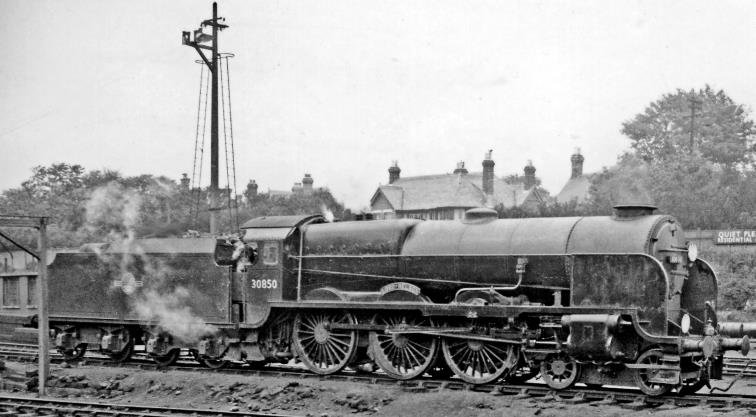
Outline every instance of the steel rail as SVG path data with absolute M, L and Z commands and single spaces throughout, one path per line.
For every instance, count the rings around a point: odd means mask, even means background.
M 172 407 L 164 407 L 144 405 L 65 400 L 48 398 L 36 398 L 14 395 L 0 395 L 0 415 L 18 415 L 22 413 L 45 413 L 39 415 L 46 415 L 50 412 L 67 415 L 86 416 L 154 417 L 173 416 L 212 416 L 225 417 L 240 416 L 263 417 L 295 417 L 291 415 L 261 412 L 226 411 L 218 410 Z

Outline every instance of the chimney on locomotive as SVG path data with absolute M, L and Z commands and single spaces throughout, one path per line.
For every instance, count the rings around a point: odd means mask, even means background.
M 575 148 L 575 152 L 571 155 L 571 178 L 573 179 L 582 176 L 583 172 L 583 166 L 584 158 L 581 154 L 581 149 L 579 148 Z
M 392 164 L 388 170 L 389 174 L 389 184 L 391 184 L 398 180 L 399 180 L 401 170 L 398 165 L 398 161 L 394 160 Z
M 524 168 L 524 187 L 527 191 L 532 188 L 536 185 L 536 179 L 535 175 L 536 169 L 533 165 L 532 160 L 527 160 L 527 164 Z
M 484 159 L 482 162 L 483 167 L 482 182 L 482 189 L 486 195 L 492 195 L 494 188 L 494 168 L 495 164 L 492 158 L 492 150 L 488 150 L 485 155 Z

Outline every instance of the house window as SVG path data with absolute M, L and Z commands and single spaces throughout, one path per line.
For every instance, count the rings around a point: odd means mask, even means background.
M 19 277 L 5 277 L 2 282 L 3 282 L 3 296 L 2 303 L 3 307 L 19 307 Z
M 37 301 L 36 303 L 37 297 L 36 288 L 37 278 L 30 275 L 27 279 L 27 306 L 37 306 Z

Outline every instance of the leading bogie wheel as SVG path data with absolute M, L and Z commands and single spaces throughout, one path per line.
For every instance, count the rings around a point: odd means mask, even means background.
M 660 372 L 656 369 L 647 369 L 639 368 L 633 370 L 633 379 L 636 384 L 644 394 L 651 396 L 659 396 L 668 392 L 672 387 L 668 384 L 650 381 Z M 637 365 L 658 366 L 662 365 L 663 352 L 658 349 L 651 349 L 640 355 L 636 362 Z
M 459 377 L 466 382 L 473 384 L 483 384 L 491 382 L 503 377 L 517 365 L 519 353 L 514 345 L 503 343 L 496 343 L 471 339 L 449 338 L 442 338 L 442 350 L 448 367 Z
M 375 363 L 388 375 L 396 379 L 407 380 L 423 375 L 435 361 L 438 348 L 438 337 L 420 334 L 394 333 L 403 329 L 420 326 L 425 327 L 433 325 L 427 318 L 401 315 L 393 315 L 385 317 L 375 317 L 374 324 L 387 326 L 388 332 L 370 332 L 370 344 L 374 357 Z
M 347 312 L 326 312 L 301 313 L 296 316 L 293 327 L 293 343 L 300 359 L 311 372 L 324 375 L 338 372 L 351 362 L 356 350 L 357 340 L 357 330 L 341 329 L 332 329 L 331 324 L 357 324 L 355 317 Z
M 578 363 L 564 354 L 558 354 L 547 357 L 541 364 L 540 370 L 541 376 L 548 386 L 556 390 L 560 390 L 565 389 L 573 385 L 578 379 L 580 371 L 580 367 Z

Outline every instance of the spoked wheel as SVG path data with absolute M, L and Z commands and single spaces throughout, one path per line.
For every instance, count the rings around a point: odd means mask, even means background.
M 498 379 L 513 369 L 517 362 L 519 356 L 514 346 L 510 344 L 494 343 L 475 340 L 470 340 L 451 338 L 443 338 L 442 343 L 442 348 L 447 365 L 456 375 L 466 382 L 474 384 L 484 384 Z
M 115 336 L 119 337 L 125 343 L 124 347 L 120 351 L 116 352 L 107 352 L 107 354 L 111 359 L 113 361 L 117 363 L 121 363 L 129 360 L 133 353 L 134 347 L 134 341 L 131 337 L 128 331 L 123 330 Z
M 293 339 L 294 345 L 299 355 L 299 359 L 313 372 L 324 375 L 337 372 L 344 368 L 351 360 L 356 350 L 357 334 L 355 330 L 330 329 L 330 324 L 356 324 L 357 322 L 354 316 L 347 312 L 322 312 L 324 313 L 299 314 L 295 317 L 293 328 Z
M 180 349 L 171 349 L 169 352 L 163 355 L 156 355 L 152 354 L 150 355 L 153 361 L 158 365 L 162 367 L 172 365 L 176 363 L 180 355 Z
M 438 347 L 438 337 L 419 334 L 411 334 L 370 332 L 370 344 L 376 364 L 388 375 L 396 379 L 405 380 L 420 376 L 434 363 Z M 386 317 L 376 317 L 375 324 L 389 326 L 389 331 L 418 326 L 430 326 L 431 322 L 427 318 L 417 317 L 409 317 L 402 315 L 394 315 Z
M 563 354 L 548 356 L 541 364 L 541 376 L 548 386 L 556 390 L 566 389 L 574 384 L 578 378 L 580 369 L 578 363 Z
M 221 369 L 228 365 L 229 361 L 228 360 L 203 357 L 200 356 L 198 350 L 191 350 L 190 352 L 195 360 L 202 365 L 208 368 L 213 369 Z
M 668 384 L 651 382 L 651 379 L 655 377 L 659 372 L 658 370 L 650 369 L 635 369 L 633 373 L 633 378 L 636 384 L 644 394 L 651 396 L 659 396 L 668 392 L 672 387 Z M 658 349 L 652 349 L 642 353 L 635 363 L 642 365 L 647 365 L 658 366 L 662 365 L 663 352 Z
M 87 349 L 87 344 L 80 344 L 75 346 L 73 350 L 60 350 L 60 352 L 63 356 L 65 361 L 70 361 L 68 362 L 80 360 L 85 354 Z

